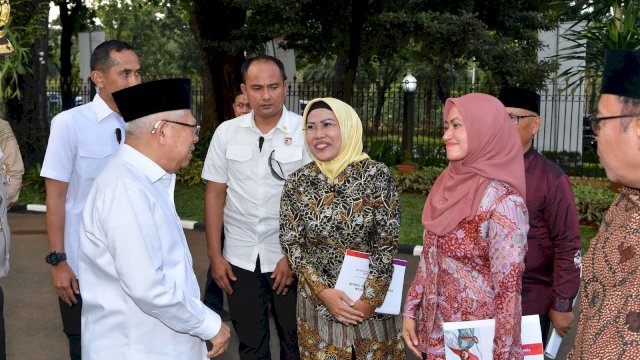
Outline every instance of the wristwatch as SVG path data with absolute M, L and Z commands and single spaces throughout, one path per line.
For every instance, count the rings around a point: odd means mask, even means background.
M 61 262 L 66 260 L 66 254 L 60 252 L 52 251 L 45 257 L 45 261 L 49 264 L 52 265 L 56 265 L 60 263 Z

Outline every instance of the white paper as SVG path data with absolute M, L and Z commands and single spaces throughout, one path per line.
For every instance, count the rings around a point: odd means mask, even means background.
M 551 359 L 555 359 L 556 358 L 563 339 L 556 331 L 552 324 L 551 325 L 553 329 L 545 350 L 545 356 Z M 576 304 L 577 296 L 573 300 L 573 307 Z
M 563 339 L 562 339 L 554 328 L 545 349 L 545 356 L 551 359 L 555 359 L 557 355 Z
M 367 253 L 351 250 L 347 250 L 339 276 L 336 283 L 335 288 L 343 291 L 354 301 L 359 300 L 364 289 L 364 283 L 368 277 L 369 269 L 369 261 Z M 393 259 L 394 271 L 391 282 L 383 303 L 375 312 L 398 315 L 400 313 L 405 270 L 407 261 L 399 259 Z
M 495 328 L 495 319 L 484 319 L 486 320 L 455 322 L 447 322 L 443 323 L 443 327 L 445 340 L 445 355 L 447 360 L 460 360 L 459 352 L 468 351 L 470 360 L 491 360 L 493 356 L 493 343 Z M 542 344 L 540 324 L 538 315 L 530 315 L 528 316 L 523 316 L 521 323 L 521 337 L 522 347 L 525 355 L 524 360 L 544 360 Z

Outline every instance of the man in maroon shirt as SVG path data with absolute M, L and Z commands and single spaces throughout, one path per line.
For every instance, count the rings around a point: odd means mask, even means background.
M 528 251 L 525 260 L 526 269 L 523 276 L 522 293 L 522 315 L 540 315 L 543 342 L 546 344 L 550 322 L 563 338 L 573 323 L 572 302 L 578 291 L 580 283 L 581 253 L 581 243 L 578 217 L 571 186 L 567 175 L 554 163 L 545 158 L 533 148 L 532 141 L 540 126 L 540 96 L 532 91 L 519 88 L 503 88 L 499 98 L 504 104 L 518 131 L 522 142 L 525 163 L 526 185 L 526 203 L 529 213 Z

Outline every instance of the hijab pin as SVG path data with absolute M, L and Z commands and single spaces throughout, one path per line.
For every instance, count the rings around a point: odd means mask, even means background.
M 292 138 L 290 137 L 285 137 L 284 142 L 285 145 L 290 145 L 292 142 Z

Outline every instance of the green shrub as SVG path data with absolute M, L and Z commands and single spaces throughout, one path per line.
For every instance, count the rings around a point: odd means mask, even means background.
M 374 160 L 379 161 L 391 167 L 401 162 L 404 158 L 404 153 L 403 149 L 399 148 L 395 142 L 379 140 L 375 140 L 371 145 L 367 152 L 368 155 Z
M 213 132 L 206 133 L 201 133 L 199 136 L 199 141 L 195 144 L 195 148 L 193 152 L 193 158 L 205 159 L 211 140 L 213 136 Z
M 199 184 L 204 182 L 201 177 L 202 169 L 205 161 L 200 158 L 193 156 L 188 166 L 180 170 L 176 174 L 176 181 L 180 182 L 186 185 L 192 185 Z
M 416 153 L 414 158 L 417 163 L 422 166 L 428 166 L 442 168 L 446 167 L 448 163 L 448 159 L 446 157 L 446 151 L 445 147 L 443 143 L 437 143 L 426 146 L 421 144 L 416 147 Z
M 601 179 L 606 178 L 606 174 L 603 167 L 598 164 L 589 164 L 585 163 L 581 166 L 565 166 L 563 169 L 568 176 L 575 177 L 586 178 Z
M 190 161 L 189 166 L 180 170 L 176 174 L 176 181 L 188 185 L 204 184 L 204 180 L 202 180 L 201 175 L 204 163 L 213 134 L 213 132 L 201 134 L 199 141 L 195 144 L 195 148 L 192 154 L 192 158 Z
M 564 168 L 567 166 L 571 166 L 580 165 L 582 162 L 582 156 L 579 152 L 575 151 L 562 151 L 558 152 L 552 151 L 542 151 L 542 154 L 548 159 L 556 163 L 560 166 Z
M 601 187 L 583 184 L 574 184 L 573 188 L 580 224 L 597 227 L 599 226 L 606 212 L 616 195 L 616 193 L 607 187 Z
M 401 174 L 394 168 L 392 172 L 398 191 L 402 193 L 406 192 L 409 193 L 418 193 L 426 195 L 432 188 L 433 184 L 444 168 L 440 167 L 428 166 L 430 167 L 420 167 L 418 171 L 411 173 Z
M 22 181 L 21 192 L 19 203 L 26 203 L 21 199 L 25 196 L 29 197 L 29 203 L 33 203 L 34 199 L 42 199 L 43 202 L 46 197 L 45 179 L 40 176 L 41 168 L 41 164 L 38 163 L 24 173 Z

